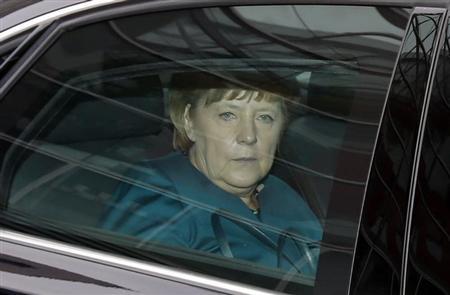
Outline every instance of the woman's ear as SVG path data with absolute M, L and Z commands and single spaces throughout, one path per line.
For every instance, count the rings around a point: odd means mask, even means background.
M 184 123 L 184 127 L 187 137 L 193 142 L 195 142 L 195 135 L 193 123 L 191 116 L 191 111 L 190 113 L 191 108 L 191 104 L 187 104 L 184 111 L 183 119 Z

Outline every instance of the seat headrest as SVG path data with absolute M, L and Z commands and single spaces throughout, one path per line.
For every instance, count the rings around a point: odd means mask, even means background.
M 90 141 L 107 140 L 137 136 L 150 135 L 158 133 L 161 129 L 165 121 L 164 99 L 162 86 L 157 87 L 153 87 L 143 96 L 124 96 L 124 92 L 114 95 L 106 93 L 106 95 L 102 93 L 107 99 L 96 98 L 83 93 L 79 93 L 75 94 L 60 112 L 61 116 L 61 120 L 52 122 L 53 127 L 45 138 L 48 142 L 64 144 L 85 141 Z

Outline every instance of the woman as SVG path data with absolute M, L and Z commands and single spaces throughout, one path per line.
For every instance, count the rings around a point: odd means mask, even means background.
M 169 106 L 171 119 L 175 127 L 174 146 L 179 151 L 162 158 L 148 161 L 144 164 L 151 173 L 133 172 L 129 176 L 137 185 L 124 184 L 119 187 L 116 206 L 108 214 L 104 222 L 106 228 L 141 238 L 144 243 L 148 241 L 189 248 L 254 262 L 266 267 L 280 268 L 301 273 L 308 276 L 314 276 L 316 271 L 318 248 L 316 242 L 321 239 L 322 231 L 317 219 L 303 199 L 283 181 L 269 173 L 273 163 L 277 146 L 287 121 L 287 107 L 282 97 L 274 92 L 240 85 L 202 74 L 197 74 L 188 79 L 174 79 Z

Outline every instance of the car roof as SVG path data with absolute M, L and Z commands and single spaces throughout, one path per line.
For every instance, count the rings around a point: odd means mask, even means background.
M 1 20 L 0 25 L 0 31 L 3 31 L 7 29 L 30 19 L 35 18 L 41 15 L 75 4 L 88 1 L 86 0 L 66 0 L 62 1 L 46 0 L 24 0 L 20 1 L 12 0 L 6 0 L 0 3 L 0 16 Z

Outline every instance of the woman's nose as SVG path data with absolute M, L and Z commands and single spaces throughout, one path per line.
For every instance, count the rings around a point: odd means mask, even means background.
M 242 144 L 246 144 L 250 145 L 255 143 L 257 142 L 256 131 L 256 127 L 253 121 L 251 120 L 244 120 L 246 121 L 241 121 L 238 126 L 239 130 L 237 138 L 238 143 Z

